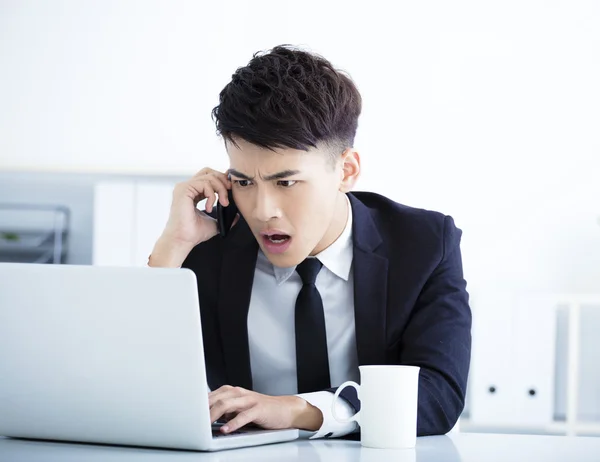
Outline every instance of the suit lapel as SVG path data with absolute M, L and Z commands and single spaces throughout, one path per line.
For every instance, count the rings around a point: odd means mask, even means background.
M 382 239 L 372 217 L 371 212 L 365 205 L 351 194 L 349 194 L 353 215 L 353 233 L 354 297 L 355 321 L 356 337 L 359 365 L 372 365 L 385 364 L 387 287 L 388 273 L 388 259 L 374 252 L 381 245 Z
M 224 248 L 220 279 L 218 310 L 219 323 L 228 385 L 237 386 L 252 390 L 252 380 L 248 340 L 247 319 L 251 295 L 258 249 L 258 245 L 245 221 L 241 218 L 223 242 Z

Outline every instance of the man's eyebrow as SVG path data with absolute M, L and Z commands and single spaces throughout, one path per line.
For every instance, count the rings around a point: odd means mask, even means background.
M 291 176 L 299 174 L 301 172 L 298 170 L 286 170 L 270 175 L 261 178 L 265 181 L 281 180 Z M 230 169 L 229 174 L 238 178 L 245 180 L 253 180 L 253 177 L 250 177 L 234 169 Z
M 246 175 L 234 169 L 229 169 L 228 172 L 228 174 L 246 180 L 252 180 L 253 178 Z

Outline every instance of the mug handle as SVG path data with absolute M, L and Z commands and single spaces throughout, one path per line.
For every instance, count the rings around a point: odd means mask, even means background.
M 336 403 L 339 396 L 343 389 L 349 386 L 354 388 L 356 390 L 358 398 L 360 399 L 360 385 L 355 382 L 351 381 L 347 381 L 340 385 L 335 392 L 334 397 L 332 403 L 332 414 L 335 420 L 342 423 L 356 422 L 360 424 L 360 411 L 355 414 L 347 419 L 343 419 L 339 418 L 336 412 Z

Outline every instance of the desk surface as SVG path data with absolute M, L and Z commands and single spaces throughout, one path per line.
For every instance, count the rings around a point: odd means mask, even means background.
M 194 461 L 263 462 L 297 461 L 308 462 L 312 461 L 375 462 L 473 462 L 538 461 L 551 462 L 555 461 L 600 462 L 600 437 L 576 437 L 484 434 L 461 433 L 450 436 L 419 437 L 415 450 L 382 450 L 361 448 L 358 442 L 338 440 L 300 440 L 295 442 L 210 453 L 193 452 L 46 442 L 0 438 L 0 461 L 34 461 L 38 462 L 53 461 L 154 462 Z

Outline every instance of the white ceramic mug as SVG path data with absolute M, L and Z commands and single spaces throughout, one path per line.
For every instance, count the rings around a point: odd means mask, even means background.
M 359 366 L 361 381 L 361 386 L 352 381 L 344 382 L 336 391 L 332 405 L 333 418 L 342 423 L 357 421 L 361 428 L 361 444 L 366 447 L 373 448 L 411 448 L 415 446 L 417 430 L 418 386 L 420 368 L 416 366 Z M 341 391 L 349 385 L 355 388 L 361 404 L 361 410 L 349 419 L 340 419 L 336 412 L 336 401 Z

